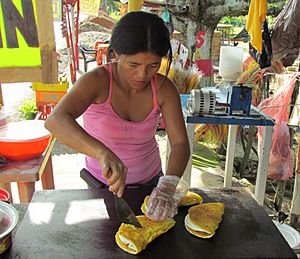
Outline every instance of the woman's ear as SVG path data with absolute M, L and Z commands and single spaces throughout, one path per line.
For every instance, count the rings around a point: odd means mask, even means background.
M 117 60 L 119 56 L 114 50 L 111 50 L 109 54 L 111 59 Z

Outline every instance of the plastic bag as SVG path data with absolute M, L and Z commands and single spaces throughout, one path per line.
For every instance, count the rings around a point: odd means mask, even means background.
M 288 79 L 286 84 L 284 84 L 277 90 L 275 94 L 268 98 L 262 101 L 258 107 L 261 109 L 263 113 L 267 114 L 272 117 L 275 121 L 274 131 L 272 139 L 269 162 L 268 177 L 272 179 L 283 180 L 287 180 L 293 176 L 293 171 L 294 161 L 293 152 L 290 146 L 290 138 L 289 127 L 287 126 L 288 118 L 288 106 L 281 106 L 289 104 L 291 99 L 297 74 Z M 258 147 L 260 147 L 260 142 L 262 138 L 262 127 L 259 127 L 258 134 Z
M 272 148 L 270 153 L 269 164 L 268 176 L 272 179 L 283 180 L 287 180 L 293 176 L 293 168 L 294 164 L 293 157 L 293 152 L 290 146 L 290 141 L 289 143 L 290 137 L 289 128 L 286 122 L 281 122 L 277 130 L 276 134 L 273 138 Z

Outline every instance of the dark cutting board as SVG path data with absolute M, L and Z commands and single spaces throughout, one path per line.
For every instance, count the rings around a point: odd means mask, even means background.
M 189 234 L 185 229 L 183 223 L 188 208 L 179 208 L 179 214 L 175 216 L 176 223 L 175 227 L 149 244 L 146 249 L 136 256 L 128 254 L 119 248 L 115 242 L 114 236 L 119 226 L 116 216 L 114 205 L 113 195 L 106 190 L 58 190 L 40 191 L 35 193 L 16 235 L 9 253 L 11 258 L 26 258 L 30 259 L 43 258 L 80 258 L 84 259 L 91 258 L 154 258 L 158 259 L 177 258 L 183 259 L 194 258 L 271 258 L 297 258 L 294 253 L 265 212 L 257 203 L 246 189 L 240 188 L 222 189 L 193 190 L 201 194 L 205 202 L 213 202 L 220 201 L 225 203 L 225 215 L 215 235 L 210 239 L 200 239 Z M 151 191 L 146 189 L 126 189 L 125 198 L 136 214 L 141 214 L 140 207 L 144 197 Z

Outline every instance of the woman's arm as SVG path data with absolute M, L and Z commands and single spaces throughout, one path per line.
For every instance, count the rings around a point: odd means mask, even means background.
M 106 89 L 105 88 L 105 82 L 103 83 L 100 81 L 106 81 L 106 72 L 98 68 L 98 69 L 83 75 L 55 107 L 49 116 L 46 121 L 45 126 L 60 142 L 80 152 L 92 157 L 98 157 L 99 148 L 101 151 L 101 143 L 86 133 L 86 131 L 77 123 L 76 119 L 83 114 L 83 112 L 87 109 L 89 105 L 95 102 L 103 96 L 105 96 Z
M 190 154 L 190 148 L 182 112 L 179 92 L 173 83 L 169 79 L 165 79 L 160 75 L 157 82 L 162 84 L 158 91 L 157 98 L 158 96 L 158 102 L 161 108 L 165 126 L 171 146 L 171 150 L 166 171 L 166 175 L 161 177 L 156 188 L 152 192 L 149 199 L 146 215 L 153 220 L 162 220 L 169 217 L 173 217 L 177 212 L 177 206 L 179 202 L 183 197 L 187 191 L 187 189 L 180 189 L 175 195 L 176 188 L 185 170 Z
M 90 135 L 77 123 L 76 119 L 93 103 L 103 103 L 107 98 L 109 90 L 109 78 L 107 73 L 104 68 L 97 68 L 79 78 L 79 79 L 71 89 L 57 105 L 46 120 L 45 127 L 62 143 L 80 152 L 97 159 L 102 168 L 103 176 L 107 178 L 110 186 L 110 190 L 121 196 L 124 189 L 127 170 L 121 160 L 109 149 L 102 143 Z
M 181 177 L 184 172 L 190 156 L 190 149 L 189 142 L 183 116 L 181 105 L 180 95 L 176 87 L 173 82 L 168 79 L 161 78 L 159 81 L 163 85 L 159 88 L 158 95 L 158 101 L 161 108 L 165 126 L 166 131 L 170 142 L 171 150 L 168 162 L 166 171 L 166 175 L 175 175 Z

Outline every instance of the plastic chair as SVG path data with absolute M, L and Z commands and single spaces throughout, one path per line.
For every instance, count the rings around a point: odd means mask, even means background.
M 80 44 L 79 48 L 82 54 L 84 62 L 84 72 L 87 72 L 87 67 L 88 63 L 92 62 L 96 62 L 97 54 L 97 50 L 93 49 L 88 49 L 81 45 Z

